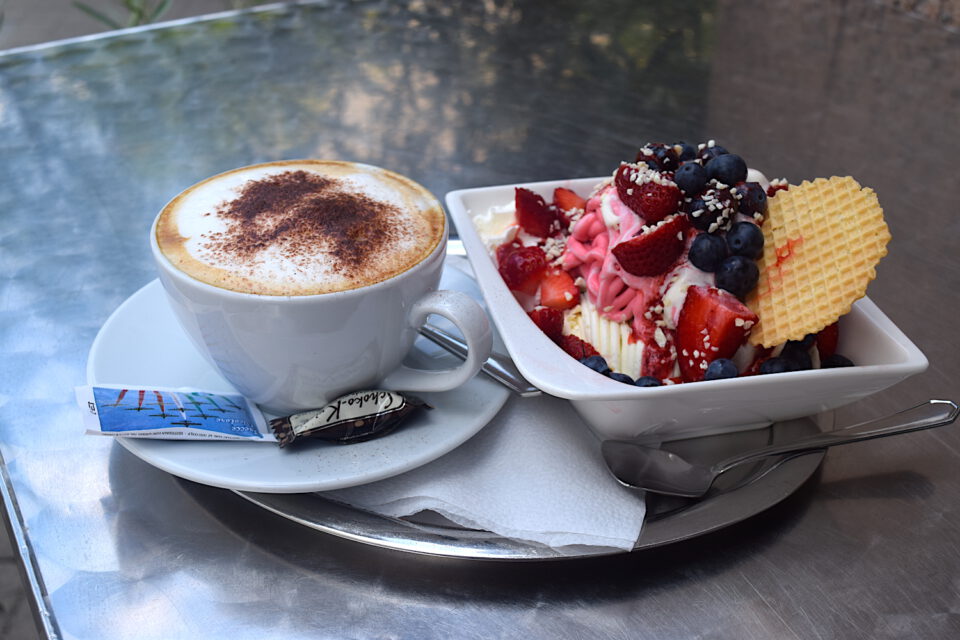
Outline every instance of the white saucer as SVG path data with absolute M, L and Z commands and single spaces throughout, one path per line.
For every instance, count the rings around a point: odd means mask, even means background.
M 177 476 L 211 486 L 237 490 L 268 493 L 298 493 L 333 490 L 376 481 L 408 471 L 432 461 L 459 446 L 485 426 L 500 410 L 510 393 L 506 388 L 481 375 L 454 391 L 418 394 L 435 409 L 412 414 L 393 434 L 351 446 L 309 441 L 282 450 L 274 443 L 166 441 L 117 437 L 122 446 L 149 464 Z M 219 392 L 236 392 L 197 352 L 181 329 L 169 307 L 159 281 L 155 280 L 132 295 L 107 319 L 91 347 L 87 368 L 87 384 L 122 384 L 134 386 L 192 387 Z M 452 367 L 455 359 L 425 340 L 419 338 L 406 364 L 426 368 Z M 473 280 L 451 264 L 460 258 L 448 258 L 440 288 L 460 290 L 482 300 Z

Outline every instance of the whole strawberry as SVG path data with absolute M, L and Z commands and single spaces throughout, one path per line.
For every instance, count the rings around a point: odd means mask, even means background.
M 638 165 L 624 164 L 617 171 L 614 181 L 618 196 L 624 204 L 644 218 L 646 225 L 653 225 L 679 210 L 682 200 L 682 192 L 674 183 L 659 173 Z
M 498 270 L 509 289 L 531 295 L 535 294 L 547 269 L 547 260 L 542 248 L 534 246 L 527 247 L 516 244 L 504 245 L 497 249 Z

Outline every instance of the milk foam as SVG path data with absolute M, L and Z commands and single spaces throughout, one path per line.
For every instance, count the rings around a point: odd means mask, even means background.
M 307 295 L 347 290 L 379 282 L 411 268 L 432 252 L 443 236 L 445 216 L 435 198 L 419 185 L 397 174 L 371 166 L 352 163 L 311 161 L 298 161 L 265 164 L 240 169 L 213 177 L 192 187 L 169 203 L 158 219 L 157 238 L 162 252 L 180 270 L 195 278 L 216 286 L 243 292 L 270 295 Z M 335 242 L 348 242 L 344 237 L 318 237 L 305 221 L 298 219 L 283 233 L 255 252 L 232 250 L 231 237 L 242 228 L 264 229 L 292 214 L 292 209 L 279 212 L 278 217 L 264 217 L 248 223 L 229 213 L 227 205 L 241 197 L 245 186 L 300 171 L 334 181 L 333 191 L 366 198 L 380 204 L 363 210 L 384 211 L 374 217 L 386 235 L 372 243 L 353 248 L 363 260 L 346 263 L 333 249 Z M 328 198 L 328 190 L 322 189 L 310 194 L 310 198 Z M 361 251 L 359 247 L 374 246 L 376 251 Z

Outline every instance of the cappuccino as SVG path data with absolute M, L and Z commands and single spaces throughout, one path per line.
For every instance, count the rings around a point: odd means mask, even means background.
M 192 186 L 165 206 L 158 219 L 155 236 L 161 252 L 178 270 L 208 285 L 239 292 L 275 296 L 303 296 L 350 290 L 384 281 L 417 265 L 434 251 L 445 234 L 445 214 L 436 199 L 420 185 L 395 173 L 367 165 L 346 162 L 303 160 L 260 164 L 223 173 Z

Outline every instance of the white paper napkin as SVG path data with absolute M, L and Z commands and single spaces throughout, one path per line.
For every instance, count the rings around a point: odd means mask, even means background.
M 640 494 L 620 486 L 608 473 L 600 455 L 599 442 L 577 416 L 568 402 L 547 396 L 535 398 L 511 398 L 496 419 L 461 447 L 429 464 L 396 477 L 361 486 L 325 493 L 327 497 L 392 518 L 408 516 L 424 511 L 433 511 L 463 526 L 490 531 L 504 537 L 546 545 L 562 552 L 581 546 L 632 549 L 642 527 L 646 507 Z

